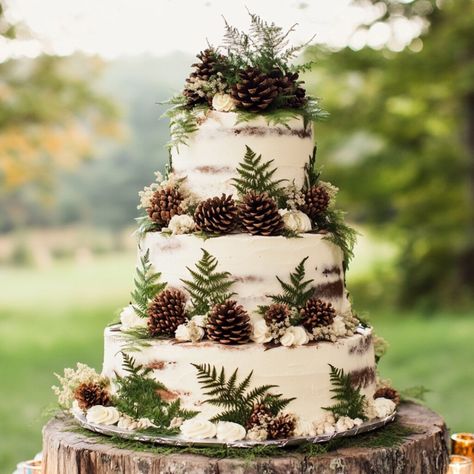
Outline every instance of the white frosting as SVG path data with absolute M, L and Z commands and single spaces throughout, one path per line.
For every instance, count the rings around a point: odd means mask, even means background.
M 264 319 L 262 318 L 256 318 L 253 322 L 253 327 L 252 340 L 257 343 L 262 343 L 271 342 L 272 338 L 270 331 Z
M 128 305 L 121 311 L 120 316 L 120 320 L 122 325 L 122 329 L 127 330 L 138 327 L 147 327 L 147 322 L 146 318 L 141 318 L 136 312 L 133 305 Z
M 203 199 L 208 197 L 219 196 L 223 193 L 235 195 L 235 189 L 232 185 L 232 179 L 236 177 L 236 169 L 243 159 L 247 145 L 265 161 L 274 160 L 272 164 L 277 170 L 273 176 L 276 180 L 285 179 L 301 188 L 304 181 L 304 166 L 308 161 L 314 146 L 312 132 L 304 134 L 303 119 L 297 118 L 290 120 L 287 125 L 275 125 L 269 126 L 263 116 L 258 116 L 247 122 L 237 123 L 238 115 L 234 112 L 211 111 L 195 133 L 190 136 L 187 145 L 182 145 L 172 152 L 173 168 L 178 176 L 187 176 L 189 189 Z
M 237 441 L 244 439 L 246 435 L 246 430 L 242 425 L 235 423 L 222 421 L 217 424 L 217 431 L 216 435 L 217 439 L 228 442 Z
M 193 439 L 202 439 L 213 438 L 216 434 L 216 425 L 205 419 L 198 417 L 196 417 L 185 421 L 181 424 L 180 429 L 181 433 L 184 438 Z
M 297 397 L 287 406 L 288 411 L 305 420 L 312 421 L 328 414 L 322 407 L 331 406 L 334 402 L 332 398 L 329 363 L 343 370 L 347 373 L 368 368 L 375 371 L 374 351 L 371 345 L 364 351 L 354 351 L 353 348 L 360 345 L 366 347 L 363 335 L 356 334 L 350 337 L 339 339 L 336 343 L 322 342 L 289 348 L 278 346 L 268 350 L 261 344 L 251 343 L 240 346 L 229 346 L 217 344 L 207 340 L 196 343 L 185 343 L 176 344 L 170 340 L 152 340 L 149 346 L 134 354 L 138 364 L 146 366 L 160 366 L 150 375 L 162 383 L 170 390 L 179 394 L 184 408 L 200 411 L 204 419 L 211 419 L 220 409 L 204 402 L 206 398 L 196 376 L 196 370 L 191 364 L 211 364 L 219 369 L 222 365 L 228 375 L 238 368 L 240 380 L 253 371 L 251 388 L 267 384 L 273 384 L 278 386 L 274 393 L 281 393 L 286 397 Z M 122 376 L 126 375 L 122 367 L 122 351 L 129 341 L 116 327 L 108 327 L 105 332 L 105 352 L 103 374 L 112 378 L 117 374 Z M 361 392 L 371 400 L 375 391 L 375 381 L 371 381 Z
M 287 328 L 284 334 L 280 339 L 280 344 L 286 347 L 306 345 L 309 341 L 309 336 L 305 329 L 301 326 L 291 326 Z
M 94 424 L 113 425 L 117 423 L 120 417 L 118 410 L 114 407 L 106 407 L 101 405 L 97 405 L 88 409 L 86 414 L 86 418 L 87 422 Z
M 143 239 L 140 246 L 143 253 L 150 251 L 149 258 L 155 269 L 162 274 L 162 279 L 172 287 L 183 288 L 182 279 L 189 279 L 189 273 L 186 267 L 193 268 L 202 256 L 202 249 L 206 250 L 219 261 L 218 270 L 230 272 L 233 278 L 237 280 L 232 289 L 237 293 L 236 300 L 250 312 L 256 310 L 259 305 L 269 304 L 269 299 L 264 295 L 281 293 L 281 287 L 275 276 L 287 281 L 290 274 L 304 257 L 308 257 L 305 266 L 307 279 L 313 279 L 312 285 L 339 285 L 338 293 L 330 296 L 324 294 L 321 298 L 331 303 L 337 312 L 348 305 L 346 293 L 343 282 L 342 250 L 319 234 L 301 234 L 301 238 L 293 239 L 282 236 L 267 237 L 263 236 L 252 236 L 245 234 L 234 234 L 203 240 L 194 235 L 165 236 L 160 233 L 148 233 Z
M 300 233 L 307 232 L 311 231 L 312 227 L 310 218 L 306 214 L 301 211 L 295 210 L 285 210 L 287 209 L 279 211 L 282 217 L 283 222 L 286 229 L 294 232 Z

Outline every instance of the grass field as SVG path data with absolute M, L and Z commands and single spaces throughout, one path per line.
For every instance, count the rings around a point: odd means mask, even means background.
M 63 263 L 46 270 L 1 269 L 0 276 L 2 287 L 0 298 L 0 333 L 2 342 L 0 348 L 0 424 L 2 431 L 0 446 L 0 474 L 11 473 L 16 462 L 31 457 L 41 449 L 41 427 L 46 419 L 41 413 L 55 402 L 50 387 L 55 381 L 53 374 L 80 361 L 99 368 L 102 360 L 102 334 L 104 326 L 117 316 L 119 308 L 126 304 L 131 282 L 134 260 L 133 254 L 106 257 L 83 264 Z M 389 339 L 391 346 L 388 354 L 381 364 L 383 377 L 390 378 L 400 388 L 422 384 L 433 391 L 428 396 L 428 405 L 440 412 L 453 430 L 474 430 L 474 373 L 471 368 L 474 357 L 474 315 L 437 314 L 430 317 L 422 317 L 415 314 L 392 314 L 388 313 L 375 316 L 373 321 L 379 333 Z

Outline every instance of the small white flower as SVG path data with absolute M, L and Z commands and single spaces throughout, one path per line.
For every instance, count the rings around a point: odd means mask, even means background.
M 257 343 L 262 343 L 270 342 L 272 339 L 271 332 L 263 318 L 259 318 L 253 322 L 253 327 L 252 340 Z
M 121 311 L 120 316 L 121 326 L 122 330 L 128 330 L 133 328 L 142 327 L 147 327 L 147 318 L 142 318 L 137 314 L 133 305 L 128 305 Z
M 338 420 L 336 424 L 336 428 L 337 432 L 346 431 L 354 427 L 354 421 L 350 418 L 345 416 L 341 416 Z
M 333 332 L 334 333 L 336 337 L 343 337 L 345 336 L 347 332 L 344 320 L 341 316 L 337 315 L 334 319 L 332 326 Z
M 189 341 L 191 340 L 190 336 L 190 332 L 187 323 L 183 323 L 185 324 L 180 324 L 175 331 L 175 338 L 179 341 L 186 342 L 184 341 Z
M 86 419 L 88 423 L 97 424 L 110 425 L 114 425 L 119 421 L 120 415 L 118 411 L 115 407 L 106 407 L 101 405 L 97 405 L 92 407 L 87 410 Z
M 255 426 L 247 432 L 247 438 L 248 440 L 257 441 L 264 441 L 267 439 L 268 435 L 267 431 L 264 427 Z
M 280 339 L 280 344 L 286 347 L 305 345 L 309 342 L 309 336 L 305 329 L 301 326 L 290 326 L 283 335 Z
M 216 435 L 218 440 L 230 442 L 241 440 L 245 438 L 246 434 L 246 429 L 241 425 L 236 423 L 230 422 L 220 421 L 217 425 Z
M 193 317 L 192 320 L 196 325 L 197 326 L 203 328 L 206 326 L 207 317 L 204 315 L 197 315 Z
M 212 100 L 212 106 L 214 110 L 223 112 L 227 112 L 231 111 L 235 109 L 235 102 L 233 98 L 228 94 L 217 93 L 219 94 L 215 94 Z
M 311 422 L 307 420 L 298 419 L 295 429 L 295 435 L 298 436 L 308 436 L 312 437 L 316 436 L 317 432 L 316 431 L 316 426 Z
M 209 421 L 198 417 L 196 417 L 191 419 L 185 420 L 180 427 L 180 430 L 183 437 L 189 439 L 204 439 L 211 438 L 215 437 L 216 433 L 216 425 Z
M 396 405 L 392 400 L 385 398 L 382 397 L 375 399 L 373 403 L 376 417 L 381 418 L 385 418 L 390 415 L 395 411 Z
M 167 228 L 170 230 L 173 235 L 185 234 L 193 232 L 195 229 L 196 225 L 192 217 L 186 214 L 180 215 L 174 215 L 171 219 L 169 223 Z
M 288 230 L 299 233 L 302 233 L 311 231 L 312 227 L 310 218 L 304 213 L 301 211 L 295 210 L 291 210 L 284 209 L 278 211 L 282 217 L 284 227 Z
M 204 337 L 205 332 L 203 328 L 196 323 L 193 318 L 186 323 L 178 326 L 175 332 L 175 338 L 178 340 L 183 342 L 188 341 L 196 342 L 200 340 Z
M 179 417 L 175 417 L 170 421 L 169 428 L 171 429 L 175 428 L 179 428 L 183 423 L 183 418 Z

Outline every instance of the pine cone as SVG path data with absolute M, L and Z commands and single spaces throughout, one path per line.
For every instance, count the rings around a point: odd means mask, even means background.
M 390 387 L 382 387 L 378 389 L 377 389 L 373 397 L 374 399 L 379 398 L 386 398 L 391 400 L 398 406 L 400 403 L 400 396 L 397 390 L 394 389 Z
M 326 303 L 319 299 L 315 298 L 310 298 L 307 302 L 304 308 L 300 310 L 301 322 L 304 327 L 311 333 L 314 328 L 324 326 L 328 326 L 333 323 L 336 313 L 334 309 L 330 303 Z
M 299 86 L 297 86 L 294 90 L 293 94 L 291 96 L 288 100 L 287 102 L 287 106 L 291 108 L 300 108 L 304 106 L 306 104 L 307 100 L 306 93 L 305 89 Z
M 262 235 L 267 236 L 280 234 L 283 228 L 283 220 L 279 213 L 276 202 L 266 193 L 258 194 L 254 192 L 250 192 L 244 196 L 240 208 L 240 213 L 243 228 L 252 235 Z
M 156 295 L 148 309 L 148 331 L 151 336 L 167 335 L 173 337 L 178 326 L 185 323 L 188 319 L 185 311 L 186 298 L 185 294 L 179 289 L 167 289 Z
M 304 205 L 300 206 L 300 210 L 306 214 L 312 219 L 316 218 L 326 211 L 329 204 L 330 198 L 329 194 L 323 186 L 313 186 L 306 192 L 304 197 L 305 203 Z
M 278 89 L 273 78 L 269 75 L 253 67 L 249 67 L 239 72 L 239 81 L 231 88 L 231 94 L 235 101 L 238 108 L 256 112 L 264 110 L 274 101 L 278 94 Z
M 147 209 L 148 215 L 152 221 L 163 227 L 167 226 L 169 222 L 174 215 L 178 215 L 182 213 L 180 205 L 183 199 L 179 190 L 175 188 L 166 188 L 155 191 L 151 200 L 150 205 Z
M 249 430 L 256 426 L 267 425 L 271 421 L 272 415 L 269 409 L 265 405 L 264 403 L 256 403 L 253 407 L 251 414 L 247 422 L 246 428 Z
M 229 197 L 222 193 L 222 196 L 211 198 L 201 202 L 197 207 L 194 215 L 194 219 L 199 230 L 212 233 L 229 233 L 236 227 L 238 210 L 234 200 L 231 195 Z
M 264 318 L 268 326 L 270 326 L 273 324 L 280 324 L 284 323 L 290 316 L 290 310 L 287 305 L 283 304 L 271 304 L 267 309 L 264 314 Z
M 206 327 L 207 336 L 211 339 L 222 344 L 243 344 L 249 342 L 251 333 L 251 327 L 249 315 L 240 304 L 239 306 L 235 300 L 228 300 L 222 304 L 218 304 L 213 307 L 208 317 Z
M 281 415 L 271 420 L 269 424 L 267 429 L 268 433 L 268 439 L 286 439 L 293 436 L 295 429 L 296 425 L 296 421 L 294 416 L 290 414 L 284 414 L 286 415 Z
M 86 410 L 96 405 L 101 405 L 105 406 L 109 405 L 110 401 L 110 395 L 108 391 L 101 385 L 97 383 L 84 382 L 77 387 L 74 392 L 74 397 L 77 401 L 79 406 L 82 410 Z

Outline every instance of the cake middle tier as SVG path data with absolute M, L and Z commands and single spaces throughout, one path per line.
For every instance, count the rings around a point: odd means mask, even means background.
M 274 180 L 285 180 L 286 184 L 294 184 L 299 189 L 304 184 L 305 166 L 309 161 L 314 146 L 312 124 L 305 125 L 302 118 L 293 118 L 285 125 L 269 125 L 264 116 L 258 115 L 246 122 L 239 122 L 238 114 L 231 112 L 219 112 L 213 111 L 208 114 L 195 132 L 189 137 L 187 145 L 180 145 L 179 150 L 172 151 L 172 168 L 178 177 L 187 177 L 187 187 L 199 198 L 204 199 L 223 194 L 235 194 L 236 190 L 232 184 L 232 180 L 237 177 L 237 168 L 244 158 L 247 145 L 258 155 L 262 155 L 262 162 L 273 160 L 271 167 L 277 169 L 273 176 Z
M 190 279 L 188 267 L 192 269 L 202 256 L 202 249 L 208 252 L 218 260 L 217 271 L 227 271 L 235 281 L 232 290 L 236 292 L 235 299 L 249 311 L 256 310 L 259 305 L 267 305 L 271 301 L 266 295 L 279 294 L 282 290 L 277 277 L 284 281 L 288 280 L 289 275 L 303 259 L 307 258 L 305 265 L 305 279 L 312 280 L 315 296 L 332 304 L 337 313 L 345 313 L 351 309 L 344 284 L 343 255 L 339 247 L 330 242 L 325 234 L 303 234 L 298 238 L 288 238 L 281 236 L 251 236 L 247 234 L 233 234 L 204 240 L 192 234 L 170 236 L 160 233 L 147 233 L 140 244 L 140 251 L 142 255 L 149 251 L 149 260 L 153 264 L 155 271 L 161 273 L 161 279 L 172 287 L 183 288 L 182 279 Z

